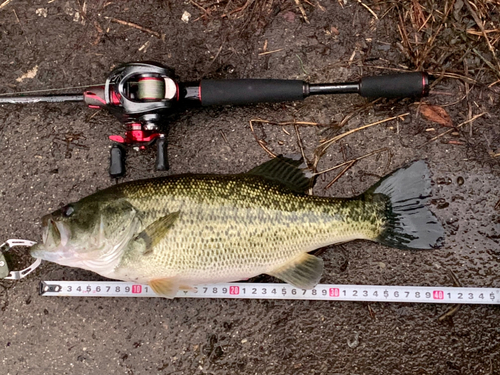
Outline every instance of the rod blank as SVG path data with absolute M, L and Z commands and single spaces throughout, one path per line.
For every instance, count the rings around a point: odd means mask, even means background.
M 49 103 L 72 102 L 84 102 L 84 94 L 62 94 L 60 95 L 51 95 L 29 96 L 24 96 L 0 97 L 0 104 L 21 104 L 44 103 Z

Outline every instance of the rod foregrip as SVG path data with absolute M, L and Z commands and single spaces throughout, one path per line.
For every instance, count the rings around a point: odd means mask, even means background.
M 202 106 L 219 105 L 241 105 L 264 102 L 272 102 L 295 101 L 304 99 L 304 82 L 299 80 L 250 79 L 233 79 L 229 80 L 202 80 L 200 84 L 200 97 Z
M 364 97 L 383 97 L 388 98 L 403 97 L 426 96 L 429 92 L 429 77 L 427 73 L 423 72 L 410 72 L 412 73 L 407 73 L 368 77 L 362 78 L 360 82 L 359 94 Z

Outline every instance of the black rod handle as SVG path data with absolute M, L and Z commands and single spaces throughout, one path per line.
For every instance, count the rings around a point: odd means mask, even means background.
M 241 105 L 264 102 L 271 102 L 294 101 L 304 99 L 304 90 L 305 82 L 298 80 L 253 79 L 232 79 L 228 80 L 201 80 L 200 87 L 201 104 L 204 106 L 217 105 Z
M 361 79 L 359 86 L 359 94 L 364 97 L 383 97 L 388 98 L 403 97 L 426 96 L 429 92 L 429 77 L 427 73 L 423 72 L 413 72 L 409 73 L 404 73 L 387 75 L 366 77 Z

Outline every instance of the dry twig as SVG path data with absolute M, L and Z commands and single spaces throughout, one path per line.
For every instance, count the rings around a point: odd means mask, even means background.
M 261 56 L 270 54 L 282 51 L 283 50 L 285 49 L 283 48 L 278 49 L 276 50 L 263 52 L 258 54 L 258 56 Z
M 378 20 L 379 18 L 375 12 L 369 7 L 360 0 L 357 0 L 360 5 L 361 5 L 369 11 L 374 17 L 374 18 Z
M 303 159 L 307 164 L 307 160 L 305 156 L 303 144 L 301 139 L 299 130 L 298 129 L 298 125 L 294 125 L 295 130 L 297 137 L 297 142 L 299 147 L 301 151 L 301 154 Z
M 0 5 L 0 9 L 1 9 L 8 5 L 12 0 L 6 0 L 1 4 Z
M 380 153 L 384 151 L 389 151 L 388 147 L 383 147 L 385 148 L 378 149 L 357 158 L 344 162 L 333 167 L 320 172 L 315 173 L 314 175 L 316 176 L 329 172 L 347 165 L 353 162 L 353 161 L 356 162 L 363 159 L 373 155 L 376 154 Z
M 469 0 L 465 0 L 464 2 L 473 18 L 476 23 L 481 30 L 482 34 L 484 37 L 488 47 L 493 56 L 494 59 L 497 65 L 498 69 L 492 68 L 499 76 L 500 74 L 500 63 L 497 58 L 496 56 L 496 52 L 491 44 L 485 29 L 482 21 L 472 7 L 470 2 Z
M 349 135 L 368 128 L 396 119 L 401 119 L 410 114 L 409 113 L 409 112 L 403 114 L 392 117 L 382 120 L 369 124 L 360 127 L 343 133 L 321 143 L 319 147 L 321 147 L 323 152 L 329 147 L 341 139 Z
M 193 0 L 189 0 L 191 4 L 192 4 L 203 11 L 204 12 L 206 16 L 210 16 L 210 12 L 206 9 L 194 1 Z
M 327 185 L 324 189 L 326 190 L 328 189 L 345 174 L 357 161 L 358 160 L 353 160 L 348 164 L 347 164 L 341 172 L 329 183 Z
M 295 121 L 291 121 L 277 122 L 269 120 L 261 119 L 257 118 L 255 119 L 251 119 L 250 121 L 251 125 L 253 123 L 265 123 L 265 124 L 282 126 L 291 125 L 295 125 L 314 126 L 329 126 L 322 124 L 313 122 Z
M 249 122 L 251 130 L 252 133 L 255 139 L 261 148 L 272 157 L 274 158 L 277 156 L 272 151 L 268 149 L 265 141 L 261 139 L 259 139 L 255 133 L 253 126 L 253 120 L 250 120 Z
M 308 24 L 310 23 L 308 19 L 305 11 L 300 1 L 301 0 L 294 0 L 301 13 L 303 17 L 305 22 Z
M 480 114 L 479 114 L 468 120 L 458 125 L 454 128 L 448 130 L 431 139 L 420 146 L 417 147 L 417 149 L 423 148 L 425 146 L 429 144 L 447 134 L 448 134 L 465 125 L 472 122 L 478 118 L 481 117 L 487 113 L 488 112 L 484 112 Z
M 134 23 L 114 18 L 115 17 L 109 17 L 105 16 L 104 18 L 111 21 L 112 22 L 120 24 L 131 27 L 150 34 L 162 40 L 166 39 L 165 38 L 165 34 L 161 34 L 157 32 L 139 25 Z

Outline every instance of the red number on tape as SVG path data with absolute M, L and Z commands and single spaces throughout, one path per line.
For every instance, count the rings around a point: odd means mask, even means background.
M 329 296 L 332 297 L 338 297 L 340 296 L 340 292 L 339 288 L 330 288 L 329 291 Z
M 444 293 L 445 292 L 437 290 L 439 291 L 433 291 L 433 299 L 444 299 Z
M 142 285 L 133 285 L 132 288 L 132 293 L 133 293 L 137 294 L 142 293 Z

